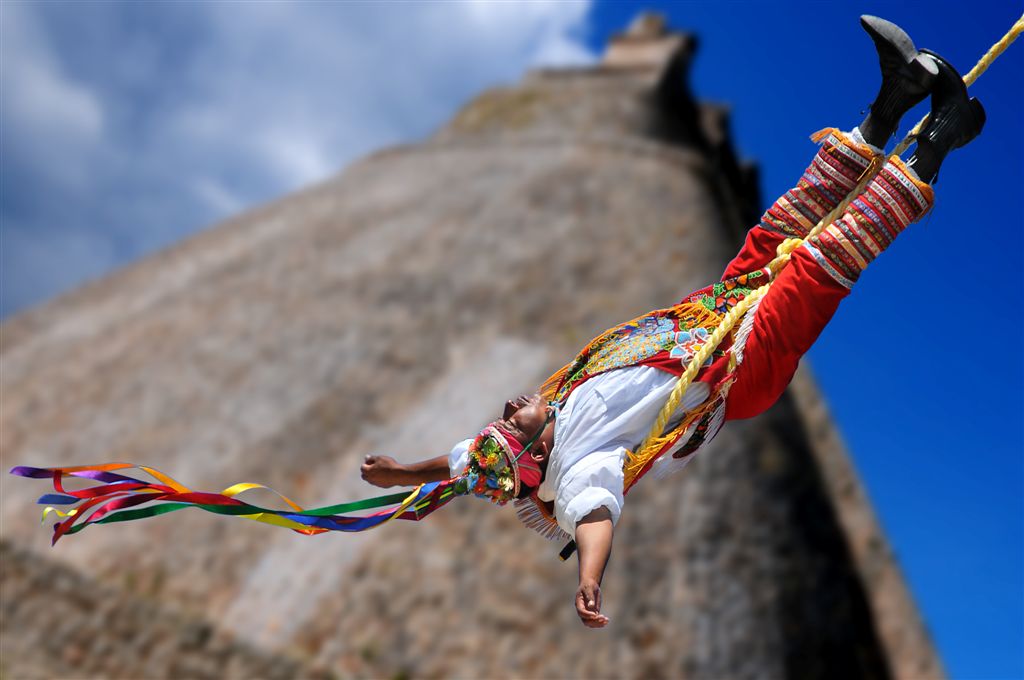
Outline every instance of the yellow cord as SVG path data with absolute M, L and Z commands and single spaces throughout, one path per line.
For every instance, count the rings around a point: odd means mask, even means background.
M 788 238 L 778 246 L 776 258 L 768 265 L 773 274 L 768 282 L 749 294 L 724 316 L 720 324 L 689 363 L 685 372 L 681 375 L 655 423 L 645 439 L 637 448 L 637 452 L 645 451 L 651 443 L 663 435 L 670 418 L 679 406 L 688 387 L 696 377 L 702 366 L 751 307 L 767 293 L 775 276 L 789 261 L 793 251 L 805 241 L 817 236 L 823 229 L 844 213 L 849 205 L 875 177 L 892 158 L 899 157 L 912 143 L 928 120 L 926 114 L 882 162 L 873 162 L 852 191 L 802 239 Z M 962 80 L 970 87 L 1024 30 L 1024 14 L 999 41 L 994 44 Z M 630 456 L 627 460 L 626 488 L 630 487 L 639 471 L 649 462 Z M 658 451 L 650 451 L 653 456 Z

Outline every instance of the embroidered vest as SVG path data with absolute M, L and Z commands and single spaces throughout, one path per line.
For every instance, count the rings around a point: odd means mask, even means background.
M 585 346 L 572 361 L 550 377 L 538 390 L 548 400 L 563 406 L 573 391 L 591 378 L 611 370 L 636 366 L 651 366 L 678 376 L 686 370 L 691 360 L 708 340 L 727 312 L 752 291 L 768 281 L 769 270 L 763 269 L 715 283 L 692 293 L 672 307 L 653 311 L 605 331 Z M 741 328 L 717 348 L 701 369 L 696 380 L 708 385 L 711 393 L 706 400 L 642 449 L 629 453 L 625 465 L 624 494 L 667 452 L 672 451 L 674 465 L 664 465 L 666 474 L 685 465 L 695 452 L 715 436 L 724 422 L 726 400 L 733 373 L 729 368 L 729 353 L 742 348 L 735 343 L 739 335 L 745 337 Z M 547 504 L 533 496 L 516 502 L 520 519 L 528 526 L 551 538 L 564 537 Z M 691 435 L 680 445 L 681 438 L 689 431 Z

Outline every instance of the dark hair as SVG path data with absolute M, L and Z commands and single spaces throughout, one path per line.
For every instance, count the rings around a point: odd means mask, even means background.
M 536 487 L 530 487 L 525 485 L 521 485 L 519 492 L 516 496 L 516 500 L 528 498 L 531 494 L 535 491 Z

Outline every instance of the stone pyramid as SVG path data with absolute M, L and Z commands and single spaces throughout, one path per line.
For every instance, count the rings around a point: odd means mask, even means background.
M 263 482 L 309 506 L 376 495 L 358 480 L 358 463 L 370 451 L 407 460 L 440 454 L 490 420 L 507 396 L 532 389 L 599 331 L 715 280 L 759 210 L 756 172 L 735 160 L 725 108 L 695 101 L 686 80 L 696 41 L 645 15 L 612 42 L 596 67 L 529 72 L 517 86 L 483 92 L 427 141 L 374 153 L 322 184 L 236 217 L 176 246 L 2 324 L 0 442 L 7 467 L 127 460 L 153 465 L 197 489 L 218 490 L 238 481 Z M 768 414 L 730 426 L 682 476 L 639 484 L 627 502 L 603 591 L 612 627 L 598 634 L 580 626 L 572 610 L 576 568 L 555 558 L 560 547 L 520 527 L 512 511 L 465 498 L 420 524 L 396 523 L 369 534 L 308 536 L 194 511 L 115 527 L 95 527 L 50 549 L 32 504 L 44 486 L 6 477 L 2 481 L 3 561 L 2 671 L 5 677 L 257 677 L 918 678 L 942 676 L 941 666 L 812 378 L 803 370 L 788 393 Z

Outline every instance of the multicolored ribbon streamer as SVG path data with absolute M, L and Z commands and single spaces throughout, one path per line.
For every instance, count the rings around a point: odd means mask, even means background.
M 412 490 L 358 501 L 306 510 L 288 498 L 263 485 L 252 483 L 235 484 L 218 493 L 193 491 L 156 469 L 125 463 L 108 464 L 55 468 L 14 467 L 10 473 L 22 477 L 52 479 L 56 493 L 42 495 L 37 503 L 47 505 L 43 512 L 43 520 L 52 513 L 64 519 L 54 524 L 53 545 L 65 534 L 75 534 L 91 524 L 103 524 L 141 519 L 193 507 L 217 514 L 237 516 L 291 529 L 299 533 L 311 535 L 332 531 L 357 532 L 372 529 L 394 519 L 418 521 L 457 496 L 453 480 L 423 484 Z M 269 509 L 244 502 L 235 497 L 243 492 L 257 488 L 266 489 L 281 498 L 292 510 Z M 98 484 L 79 490 L 64 490 L 63 481 L 68 476 L 94 481 Z M 148 482 L 115 471 L 137 469 L 145 472 L 158 481 Z M 370 515 L 352 516 L 344 513 L 387 507 Z M 77 505 L 68 511 L 58 510 L 55 506 Z M 148 503 L 146 507 L 129 509 Z

